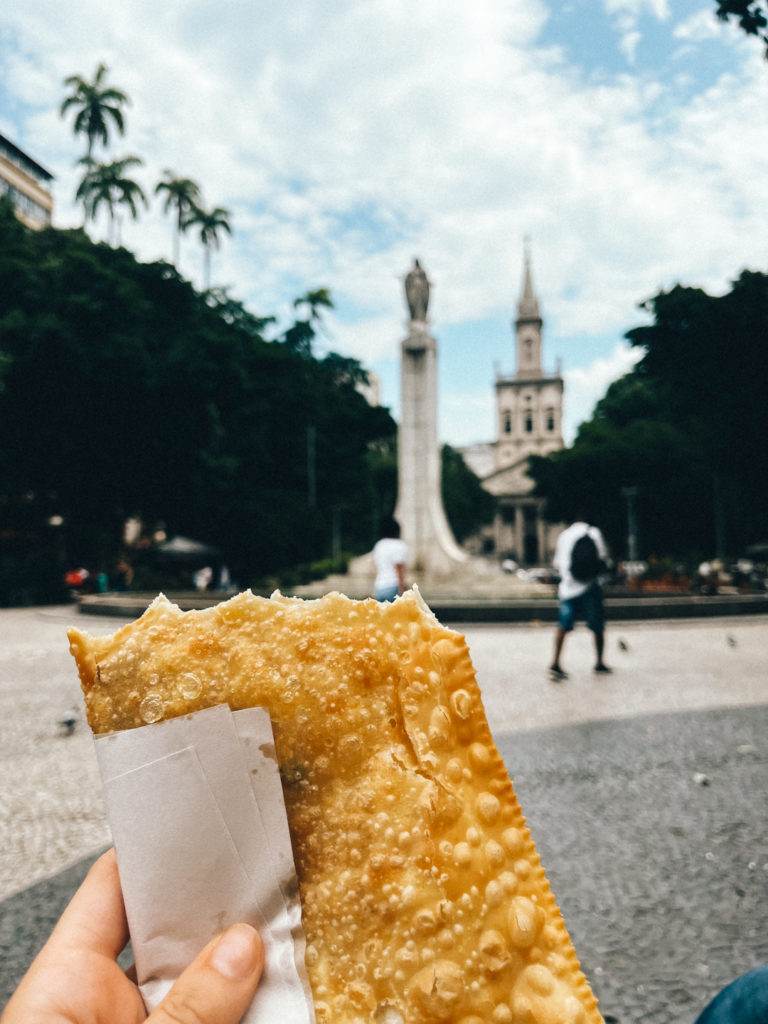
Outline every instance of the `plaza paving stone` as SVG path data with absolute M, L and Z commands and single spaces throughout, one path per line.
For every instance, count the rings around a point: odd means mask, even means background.
M 575 725 L 505 737 L 498 744 L 514 779 L 515 788 L 582 963 L 605 1014 L 623 1023 L 674 1024 L 693 1020 L 709 999 L 733 978 L 768 959 L 768 706 L 666 714 Z
M 609 628 L 607 650 L 616 672 L 605 679 L 592 676 L 590 636 L 582 629 L 568 639 L 564 660 L 571 678 L 564 684 L 550 684 L 545 670 L 551 648 L 551 627 L 473 625 L 465 629 L 483 693 L 488 717 L 584 967 L 608 1020 L 657 1024 L 691 1021 L 712 995 L 736 975 L 768 960 L 768 626 L 764 617 L 722 620 L 618 624 Z M 82 721 L 68 737 L 57 723 L 63 711 L 79 704 L 79 689 L 63 631 L 72 621 L 94 633 L 112 632 L 121 622 L 80 617 L 70 608 L 0 611 L 0 698 L 2 790 L 0 809 L 0 1004 L 2 1008 L 98 851 L 109 844 L 91 738 Z

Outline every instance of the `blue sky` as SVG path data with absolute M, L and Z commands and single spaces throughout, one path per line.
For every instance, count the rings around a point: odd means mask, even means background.
M 678 281 L 722 293 L 743 268 L 765 269 L 768 261 L 768 67 L 759 42 L 716 20 L 714 0 L 420 0 L 306 0 L 288 7 L 255 0 L 128 1 L 106 10 L 98 0 L 69 0 L 65 18 L 51 16 L 50 2 L 5 5 L 0 33 L 0 130 L 55 174 L 56 225 L 80 224 L 73 199 L 82 144 L 58 115 L 65 75 L 91 76 L 100 60 L 108 64 L 110 81 L 131 96 L 125 138 L 115 137 L 106 158 L 135 153 L 145 161 L 137 176 L 149 195 L 166 168 L 199 181 L 207 204 L 230 208 L 234 233 L 213 257 L 213 278 L 258 314 L 275 314 L 287 324 L 295 296 L 311 288 L 330 287 L 336 303 L 321 344 L 358 358 L 380 378 L 382 402 L 399 413 L 399 349 L 407 320 L 401 280 L 417 256 L 433 280 L 432 329 L 439 342 L 440 438 L 458 446 L 494 437 L 494 369 L 514 371 L 513 320 L 522 277 L 523 238 L 530 236 L 534 280 L 544 319 L 544 364 L 553 371 L 559 360 L 566 380 L 565 429 L 569 440 L 611 381 L 631 367 L 634 356 L 622 336 L 645 318 L 638 303 Z M 171 224 L 156 201 L 138 223 L 123 221 L 121 239 L 143 259 L 171 258 Z M 200 285 L 203 259 L 195 239 L 182 240 L 181 271 Z M 106 238 L 106 223 L 96 223 L 93 237 Z

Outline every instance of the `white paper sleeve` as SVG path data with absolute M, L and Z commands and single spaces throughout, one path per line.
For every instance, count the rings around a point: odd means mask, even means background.
M 272 1024 L 276 1021 L 314 1022 L 313 1002 L 304 963 L 304 944 L 298 888 L 269 715 L 263 708 L 232 712 L 225 704 L 204 711 L 136 729 L 96 737 L 96 751 L 103 782 L 107 813 L 115 845 L 140 990 L 149 1011 L 159 1003 L 181 972 L 210 939 L 232 923 L 246 921 L 258 929 L 265 943 L 265 972 L 244 1022 L 248 1024 Z

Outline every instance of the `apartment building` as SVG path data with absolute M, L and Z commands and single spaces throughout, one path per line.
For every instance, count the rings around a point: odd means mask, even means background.
M 53 199 L 50 189 L 50 183 L 53 179 L 53 175 L 7 138 L 0 134 L 0 194 L 7 194 L 13 202 L 18 218 L 30 228 L 40 229 L 51 224 L 53 205 Z

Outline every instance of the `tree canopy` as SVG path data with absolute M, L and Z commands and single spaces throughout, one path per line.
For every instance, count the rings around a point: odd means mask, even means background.
M 140 185 L 127 174 L 128 170 L 141 166 L 142 160 L 135 156 L 127 156 L 107 163 L 98 163 L 86 158 L 87 168 L 76 192 L 76 199 L 83 201 L 86 219 L 94 220 L 101 205 L 106 208 L 110 224 L 109 237 L 111 243 L 115 243 L 116 212 L 119 206 L 126 206 L 133 220 L 138 217 L 138 203 L 148 207 L 147 197 Z
M 138 219 L 139 203 L 148 209 L 149 202 L 142 186 L 126 174 L 128 170 L 142 166 L 143 162 L 138 156 L 130 155 L 107 162 L 95 160 L 94 151 L 98 141 L 106 150 L 111 140 L 111 129 L 116 128 L 121 135 L 125 134 L 125 120 L 123 108 L 131 102 L 124 92 L 106 84 L 108 69 L 103 62 L 97 66 L 92 82 L 80 75 L 66 77 L 64 84 L 70 91 L 60 106 L 60 117 L 66 117 L 74 110 L 73 132 L 76 136 L 82 134 L 87 138 L 86 154 L 77 161 L 84 169 L 74 197 L 83 204 L 85 226 L 95 219 L 100 207 L 106 207 L 109 220 L 109 239 L 112 244 L 120 244 L 115 237 L 118 209 L 125 206 L 133 220 Z M 173 171 L 166 169 L 154 190 L 155 194 L 163 196 L 163 212 L 176 211 L 173 244 L 173 264 L 179 268 L 180 235 L 190 228 L 196 228 L 203 248 L 204 289 L 210 289 L 211 258 L 213 250 L 219 248 L 221 232 L 232 234 L 231 215 L 229 209 L 219 206 L 208 209 L 203 206 L 200 186 L 192 178 L 176 176 Z
M 129 102 L 127 95 L 122 91 L 106 84 L 107 67 L 101 62 L 97 67 L 92 82 L 79 75 L 73 75 L 66 78 L 63 84 L 72 90 L 61 103 L 60 114 L 64 118 L 73 108 L 75 113 L 73 127 L 75 135 L 82 134 L 86 136 L 87 144 L 87 159 L 91 158 L 97 140 L 106 148 L 110 135 L 110 126 L 117 128 L 120 134 L 124 134 L 125 128 L 123 109 Z
M 573 446 L 546 459 L 534 459 L 531 471 L 538 494 L 546 499 L 546 515 L 553 521 L 570 520 L 578 511 L 603 526 L 615 552 L 627 554 L 627 512 L 623 490 L 638 487 L 637 501 L 641 554 L 686 556 L 742 553 L 749 544 L 765 541 L 768 518 L 768 405 L 764 399 L 768 378 L 768 275 L 744 270 L 726 295 L 714 298 L 700 289 L 678 285 L 643 304 L 653 321 L 628 332 L 628 341 L 645 351 L 634 371 L 611 385 L 589 421 L 581 425 Z
M 461 453 L 448 445 L 443 445 L 441 451 L 441 483 L 442 497 L 446 515 L 456 540 L 461 543 L 483 526 L 492 521 L 496 508 L 497 501 L 494 495 L 484 489 L 479 479 L 466 463 Z
M 192 179 L 175 175 L 173 171 L 165 169 L 164 178 L 155 186 L 155 194 L 164 194 L 163 209 L 166 213 L 175 209 L 173 260 L 174 265 L 178 268 L 179 262 L 180 237 L 190 223 L 189 217 L 201 201 L 201 191 L 199 185 Z
M 204 288 L 210 288 L 210 272 L 212 251 L 220 246 L 220 234 L 223 230 L 228 234 L 232 233 L 230 220 L 231 216 L 229 211 L 222 207 L 215 207 L 209 210 L 192 203 L 182 223 L 185 230 L 189 228 L 197 229 L 199 237 L 204 249 Z
M 766 55 L 768 59 L 768 7 L 757 0 L 717 0 L 717 17 L 724 21 L 734 18 L 745 33 L 756 36 L 766 44 Z
M 391 463 L 396 427 L 386 409 L 369 406 L 356 386 L 365 373 L 356 361 L 333 354 L 317 359 L 307 338 L 300 352 L 287 340 L 295 324 L 269 341 L 263 334 L 274 318 L 255 316 L 223 291 L 199 293 L 166 262 L 141 264 L 128 251 L 92 243 L 83 230 L 32 232 L 20 225 L 7 201 L 0 203 L 0 383 L 0 529 L 13 527 L 19 516 L 63 517 L 67 559 L 94 567 L 114 560 L 124 517 L 138 513 L 145 522 L 161 522 L 169 534 L 189 535 L 219 547 L 240 583 L 330 555 L 333 529 L 339 530 L 345 551 L 364 551 L 375 541 L 380 518 L 393 510 Z M 308 295 L 331 300 L 323 289 Z

